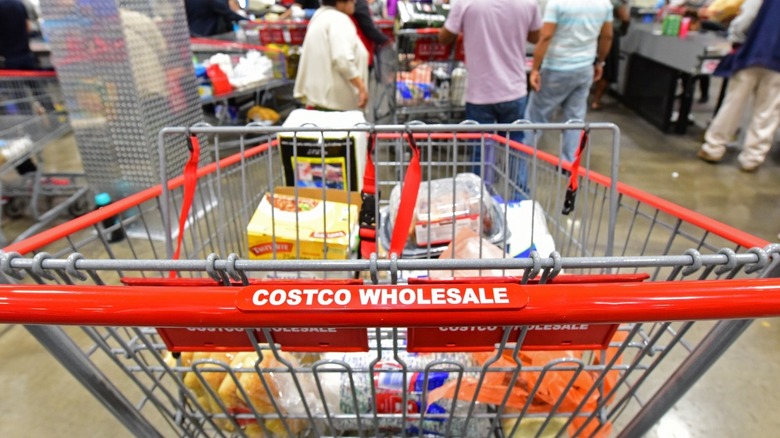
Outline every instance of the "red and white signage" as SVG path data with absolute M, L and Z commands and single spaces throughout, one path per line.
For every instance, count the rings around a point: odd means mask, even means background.
M 303 310 L 309 311 L 322 310 L 360 310 L 364 309 L 445 310 L 453 311 L 472 310 L 519 310 L 526 306 L 528 298 L 521 286 L 509 284 L 461 285 L 446 285 L 382 286 L 348 286 L 325 288 L 315 285 L 290 286 L 286 285 L 275 287 L 252 286 L 241 289 L 236 302 L 238 308 L 246 312 L 286 311 Z
M 529 325 L 523 343 L 522 349 L 527 351 L 542 350 L 587 350 L 607 348 L 619 324 L 550 324 L 548 325 Z M 472 351 L 493 351 L 496 345 L 502 341 L 504 333 L 503 327 L 493 326 L 485 327 L 451 327 L 429 328 L 409 328 L 408 333 L 407 350 L 411 352 Z M 509 335 L 507 342 L 517 342 L 521 331 L 516 327 Z
M 366 329 L 321 328 L 276 328 L 270 330 L 274 342 L 281 345 L 282 350 L 293 352 L 361 352 L 368 351 L 368 338 Z M 240 328 L 158 328 L 157 330 L 169 350 L 175 352 L 224 351 L 255 351 L 250 336 L 246 329 Z M 259 344 L 268 342 L 261 329 L 251 330 Z

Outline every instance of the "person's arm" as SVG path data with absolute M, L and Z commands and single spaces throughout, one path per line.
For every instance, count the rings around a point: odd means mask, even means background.
M 358 101 L 358 108 L 364 108 L 368 101 L 368 94 L 367 89 L 363 81 L 360 77 L 355 77 L 350 80 L 353 86 L 357 88 L 359 94 Z
M 542 20 L 539 6 L 536 4 L 536 9 L 533 13 L 533 19 L 529 26 L 530 31 L 528 33 L 527 37 L 527 41 L 533 44 L 538 43 L 540 36 L 542 24 Z
M 345 25 L 346 23 L 337 22 L 330 26 L 330 31 L 327 33 L 330 44 L 332 68 L 340 75 L 356 87 L 359 94 L 359 107 L 364 107 L 367 102 L 368 96 L 366 85 L 362 79 L 360 66 L 358 66 L 356 57 L 353 51 L 354 44 L 354 40 L 357 36 L 352 26 Z M 346 22 L 352 24 L 350 20 Z
M 533 66 L 529 78 L 531 87 L 537 92 L 541 90 L 541 80 L 540 69 L 550 43 L 557 29 L 557 23 L 549 22 L 545 22 L 541 28 L 539 37 L 535 47 L 534 53 Z
M 381 47 L 385 45 L 390 39 L 380 31 L 376 26 L 372 18 L 368 4 L 365 0 L 356 0 L 354 13 L 353 15 L 360 29 L 365 37 L 376 45 Z
M 222 16 L 231 21 L 236 21 L 247 20 L 247 18 L 240 15 L 232 11 L 229 6 L 226 0 L 211 0 L 211 8 L 214 13 L 219 16 Z
M 533 44 L 537 44 L 540 38 L 541 30 L 540 28 L 539 30 L 531 31 L 528 34 L 527 41 Z
M 457 38 L 457 34 L 454 34 L 444 27 L 442 27 L 439 32 L 438 39 L 440 43 L 445 45 L 449 45 L 456 41 Z
M 620 35 L 626 35 L 631 23 L 630 10 L 630 6 L 626 3 L 622 3 L 616 10 L 616 18 L 621 22 L 620 31 Z
M 458 35 L 461 31 L 463 15 L 463 10 L 462 3 L 458 2 L 452 7 L 448 16 L 442 28 L 439 33 L 438 39 L 441 44 L 449 45 L 455 42 Z
M 594 82 L 600 80 L 603 74 L 603 69 L 606 57 L 608 56 L 611 49 L 613 37 L 613 23 L 609 21 L 603 24 L 601 30 L 598 41 L 597 58 L 594 67 Z
M 745 41 L 748 32 L 760 9 L 762 4 L 762 0 L 746 0 L 741 7 L 740 13 L 731 23 L 729 27 L 729 40 L 735 43 L 742 43 Z

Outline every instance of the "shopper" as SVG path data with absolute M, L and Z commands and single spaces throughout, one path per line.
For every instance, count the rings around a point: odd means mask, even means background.
M 367 0 L 356 0 L 352 20 L 357 27 L 359 37 L 370 54 L 374 53 L 375 49 L 380 49 L 386 46 L 390 42 L 388 37 L 377 28 L 372 16 L 371 9 Z M 319 6 L 319 0 L 299 0 L 280 16 L 281 19 L 289 18 L 304 19 L 310 19 L 316 11 Z M 369 66 L 373 60 L 369 57 Z
M 561 109 L 564 120 L 584 120 L 587 112 L 587 100 L 592 83 L 601 79 L 605 60 L 610 50 L 613 36 L 613 8 L 610 0 L 549 0 L 546 6 L 539 42 L 535 47 L 534 61 L 529 80 L 534 91 L 529 100 L 527 118 L 536 123 L 548 123 L 556 109 Z M 573 163 L 578 143 L 579 132 L 565 131 L 562 158 Z
M 38 68 L 37 61 L 29 45 L 31 25 L 29 21 L 27 9 L 24 3 L 19 0 L 0 0 L 0 69 L 17 70 L 33 70 Z M 53 110 L 53 105 L 35 81 L 29 81 L 28 86 L 33 94 L 41 98 L 41 111 Z M 36 165 L 31 159 L 27 159 L 15 167 L 20 176 L 38 170 Z M 24 103 L 19 105 L 21 111 L 33 111 Z
M 322 7 L 318 9 L 310 21 L 303 44 L 299 67 L 294 89 L 294 96 L 303 100 L 308 107 L 325 110 L 355 110 L 365 107 L 368 99 L 367 83 L 368 69 L 368 52 L 359 39 L 357 30 L 350 17 L 355 11 L 355 0 L 322 0 Z
M 614 25 L 614 33 L 611 48 L 608 56 L 605 61 L 604 72 L 602 78 L 595 83 L 593 97 L 591 105 L 592 110 L 600 110 L 602 106 L 601 100 L 606 92 L 609 85 L 617 82 L 619 78 L 620 48 L 620 38 L 626 35 L 630 24 L 630 9 L 628 0 L 611 0 L 613 7 L 613 18 L 619 22 Z
M 185 9 L 190 32 L 191 36 L 202 37 L 211 36 L 220 33 L 220 25 L 223 21 L 232 22 L 236 22 L 248 19 L 231 10 L 227 0 L 185 0 Z
M 452 44 L 462 31 L 468 78 L 466 89 L 466 101 L 465 118 L 484 124 L 511 123 L 523 118 L 527 101 L 525 62 L 526 41 L 537 43 L 541 26 L 541 17 L 536 0 L 460 0 L 452 6 L 449 16 L 439 34 L 440 43 Z M 526 189 L 525 161 L 513 162 L 509 162 L 511 176 L 521 190 Z M 486 156 L 482 157 L 480 148 L 475 146 L 475 155 L 471 158 L 476 162 L 490 164 L 493 160 L 490 149 L 486 149 Z M 519 143 L 523 138 L 522 131 L 513 131 L 507 137 Z M 486 179 L 490 179 L 490 175 L 482 175 Z
M 0 0 L 0 68 L 19 70 L 31 70 L 36 68 L 36 59 L 30 48 L 29 41 L 29 31 L 31 26 L 28 20 L 28 15 L 27 10 L 23 2 L 19 0 Z
M 355 11 L 352 17 L 353 21 L 358 29 L 361 40 L 370 54 L 376 53 L 375 51 L 387 46 L 390 41 L 388 37 L 377 27 L 372 17 L 372 13 L 369 4 L 367 0 L 356 0 L 355 5 Z M 370 57 L 368 65 L 372 66 L 372 60 Z
M 747 103 L 752 100 L 753 107 L 742 150 L 738 157 L 740 169 L 746 172 L 756 171 L 763 163 L 770 149 L 780 121 L 780 31 L 777 25 L 780 20 L 780 1 L 747 0 L 742 6 L 741 13 L 731 24 L 729 31 L 730 38 L 738 49 L 723 60 L 716 71 L 716 75 L 730 77 L 724 101 L 705 134 L 705 141 L 698 153 L 698 157 L 707 162 L 716 163 L 722 160 L 728 144 L 734 137 L 740 125 Z

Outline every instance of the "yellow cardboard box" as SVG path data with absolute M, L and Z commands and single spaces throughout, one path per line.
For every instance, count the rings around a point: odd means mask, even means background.
M 295 187 L 278 187 L 274 192 L 272 205 L 270 192 L 265 195 L 252 217 L 247 227 L 250 259 L 273 259 L 275 254 L 275 259 L 345 259 L 349 257 L 352 245 L 357 237 L 356 228 L 361 198 L 358 193 L 349 193 L 339 190 L 325 190 L 323 200 L 323 189 L 299 188 L 297 202 L 295 196 Z

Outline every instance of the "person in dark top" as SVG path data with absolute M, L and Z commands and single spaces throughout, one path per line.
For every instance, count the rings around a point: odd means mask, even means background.
M 20 0 L 0 0 L 0 68 L 23 70 L 36 69 L 36 60 L 29 46 L 29 29 L 27 9 Z
M 384 46 L 389 42 L 389 38 L 377 28 L 373 20 L 367 0 L 357 0 L 355 6 L 355 11 L 353 15 L 353 18 L 365 38 L 373 44 L 376 48 L 380 48 Z M 372 52 L 371 47 L 367 47 L 371 53 Z
M 203 37 L 215 35 L 219 32 L 219 27 L 222 20 L 233 22 L 242 20 L 246 20 L 246 18 L 232 11 L 229 6 L 227 0 L 185 0 L 185 8 L 191 36 Z
M 36 59 L 29 45 L 29 37 L 30 25 L 26 6 L 19 0 L 0 0 L 0 69 L 17 70 L 33 70 L 37 69 Z M 22 175 L 36 171 L 38 166 L 29 158 L 16 166 L 17 172 Z M 38 85 L 34 80 L 27 84 L 35 95 L 44 96 Z M 47 111 L 53 109 L 50 100 L 44 98 L 41 103 Z M 20 104 L 20 109 L 26 112 L 33 110 L 25 104 Z

